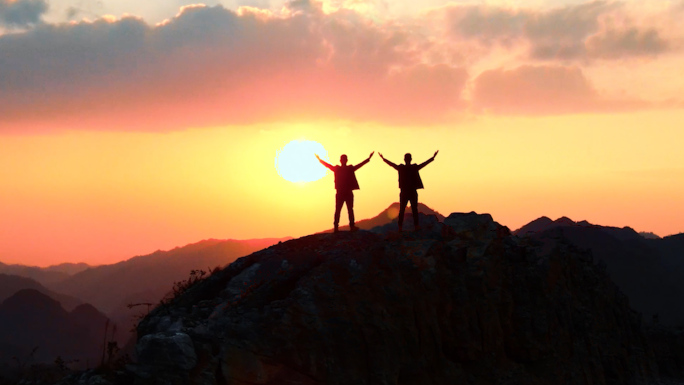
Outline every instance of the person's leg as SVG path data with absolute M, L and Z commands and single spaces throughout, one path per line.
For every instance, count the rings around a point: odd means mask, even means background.
M 414 227 L 416 230 L 419 229 L 419 224 L 418 203 L 418 196 L 417 191 L 411 194 L 413 195 L 409 198 L 411 205 L 412 213 L 413 217 Z
M 354 231 L 355 227 L 354 207 L 354 197 L 353 192 L 349 192 L 349 194 L 346 198 L 345 202 L 346 202 L 349 220 L 350 228 L 350 230 Z
M 403 226 L 404 215 L 406 206 L 408 202 L 407 196 L 405 192 L 401 190 L 400 195 L 399 210 L 398 223 L 399 231 L 401 231 Z
M 343 195 L 338 192 L 337 192 L 335 197 L 336 197 L 335 207 L 334 222 L 334 231 L 337 232 L 338 230 L 341 209 L 344 202 Z

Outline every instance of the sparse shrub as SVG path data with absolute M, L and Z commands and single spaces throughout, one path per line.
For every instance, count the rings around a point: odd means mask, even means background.
M 196 270 L 192 270 L 189 277 L 185 280 L 174 282 L 172 289 L 172 298 L 176 298 L 183 294 L 190 288 L 200 281 L 204 279 L 205 275 L 207 275 L 207 271 L 200 269 Z
M 220 271 L 220 267 L 218 266 L 214 268 L 207 268 L 207 270 L 199 269 L 191 270 L 188 279 L 173 282 L 172 291 L 165 297 L 160 302 L 161 305 L 166 305 L 182 295 L 198 283 L 203 280 Z
M 136 332 L 137 324 L 149 314 L 151 309 L 153 305 L 155 304 L 147 302 L 143 302 L 145 303 L 136 303 L 128 304 L 127 307 L 128 309 L 132 309 L 136 307 L 145 306 L 147 307 L 146 312 L 133 315 L 134 322 L 132 328 L 128 331 L 132 332 Z

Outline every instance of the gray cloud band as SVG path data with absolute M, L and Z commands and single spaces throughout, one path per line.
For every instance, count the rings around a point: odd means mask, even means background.
M 632 25 L 612 25 L 607 20 L 622 11 L 623 4 L 616 2 L 597 1 L 589 3 L 574 5 L 543 11 L 539 11 L 482 5 L 450 6 L 445 9 L 447 23 L 452 37 L 457 38 L 477 39 L 485 45 L 504 44 L 517 39 L 530 43 L 529 53 L 530 59 L 551 60 L 567 60 L 610 59 L 634 56 L 656 55 L 667 51 L 670 46 L 660 35 L 659 31 L 651 27 L 639 27 Z

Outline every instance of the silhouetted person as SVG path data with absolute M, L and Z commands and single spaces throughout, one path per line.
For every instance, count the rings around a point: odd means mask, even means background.
M 423 163 L 419 164 L 411 164 L 412 157 L 410 153 L 404 155 L 405 164 L 395 164 L 384 158 L 380 152 L 379 155 L 383 161 L 398 171 L 398 175 L 400 192 L 399 212 L 398 223 L 399 231 L 402 231 L 403 222 L 405 209 L 408 202 L 410 202 L 413 216 L 414 226 L 417 231 L 419 229 L 418 202 L 418 197 L 417 190 L 424 188 L 422 181 L 419 174 L 419 170 L 426 166 L 434 160 L 438 152 L 437 150 L 432 157 Z
M 347 155 L 341 155 L 340 160 L 341 165 L 334 166 L 324 161 L 316 154 L 318 161 L 333 172 L 335 176 L 336 199 L 334 219 L 334 231 L 338 233 L 340 214 L 343 204 L 346 204 L 347 208 L 350 226 L 350 231 L 356 231 L 353 208 L 354 200 L 353 190 L 357 190 L 360 188 L 354 172 L 369 162 L 374 153 L 373 151 L 367 159 L 357 165 L 347 165 Z

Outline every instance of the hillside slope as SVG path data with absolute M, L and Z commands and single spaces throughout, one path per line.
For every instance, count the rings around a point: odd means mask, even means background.
M 173 283 L 188 278 L 191 270 L 210 270 L 218 266 L 224 266 L 240 257 L 269 246 L 280 241 L 280 239 L 263 239 L 239 241 L 235 240 L 207 240 L 166 251 L 158 251 L 148 255 L 135 257 L 112 265 L 103 265 L 88 269 L 50 286 L 53 290 L 80 298 L 109 314 L 124 311 L 129 303 L 151 302 L 156 304 L 164 295 L 171 291 Z
M 639 316 L 630 309 L 627 299 L 608 278 L 606 272 L 592 262 L 590 255 L 561 240 L 548 249 L 544 244 L 511 236 L 509 230 L 492 221 L 490 215 L 452 214 L 441 223 L 435 219 L 426 224 L 420 233 L 380 234 L 365 232 L 315 235 L 289 241 L 244 257 L 193 287 L 167 305 L 155 309 L 138 327 L 138 364 L 130 366 L 118 383 L 173 384 L 438 384 L 457 383 L 480 384 L 627 384 L 659 377 L 657 361 L 641 329 Z

